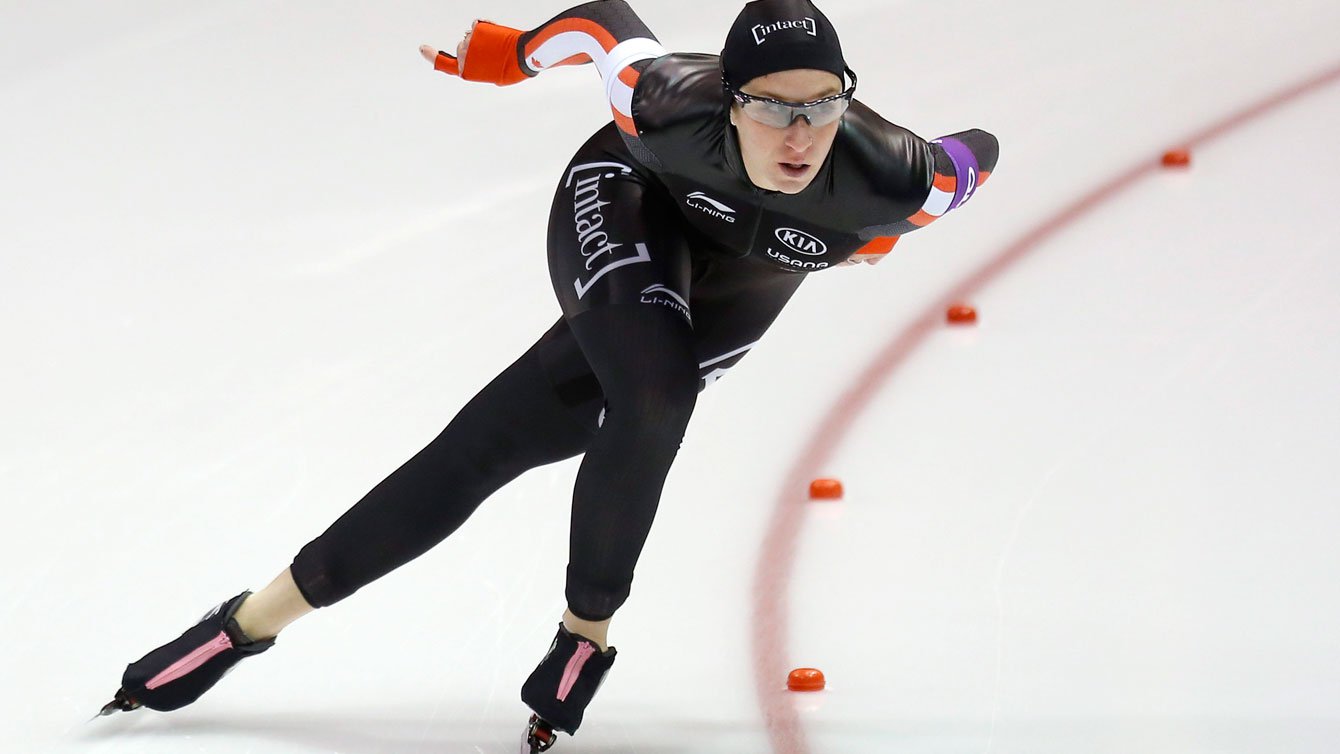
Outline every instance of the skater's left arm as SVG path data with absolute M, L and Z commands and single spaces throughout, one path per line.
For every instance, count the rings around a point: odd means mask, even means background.
M 926 202 L 918 213 L 909 219 L 915 226 L 924 227 L 948 212 L 961 206 L 971 198 L 979 187 L 985 184 L 995 167 L 999 151 L 998 140 L 991 134 L 978 128 L 935 139 L 928 143 L 934 162 L 934 173 Z
M 605 97 L 621 130 L 635 139 L 638 133 L 632 118 L 632 95 L 642 71 L 652 60 L 667 53 L 649 29 L 624 0 L 594 0 L 567 10 L 537 28 L 526 32 L 479 20 L 458 46 L 456 57 L 424 45 L 420 50 L 437 70 L 469 80 L 505 86 L 522 82 L 549 68 L 594 63 L 604 83 Z
M 998 141 L 994 135 L 980 129 L 972 129 L 925 142 L 917 139 L 918 144 L 910 152 L 923 161 L 927 171 L 924 202 L 913 214 L 892 224 L 865 229 L 863 236 L 873 239 L 849 259 L 849 263 L 877 263 L 887 254 L 902 235 L 923 228 L 966 203 L 989 178 L 995 168 L 999 151 Z

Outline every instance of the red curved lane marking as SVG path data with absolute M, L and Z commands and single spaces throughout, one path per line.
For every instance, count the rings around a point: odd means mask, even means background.
M 1161 169 L 1158 158 L 1140 162 L 1076 200 L 1013 241 L 958 284 L 887 343 L 835 403 L 787 472 L 762 546 L 754 577 L 752 649 L 756 691 L 772 749 L 777 754 L 809 754 L 810 748 L 786 685 L 789 629 L 787 584 L 794 565 L 796 547 L 806 503 L 802 491 L 826 466 L 856 420 L 892 374 L 941 324 L 945 305 L 974 295 L 1047 239 L 1148 175 Z M 1230 115 L 1178 143 L 1194 150 L 1277 108 L 1340 79 L 1339 64 Z

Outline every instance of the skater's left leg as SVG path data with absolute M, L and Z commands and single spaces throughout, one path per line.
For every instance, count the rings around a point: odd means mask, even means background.
M 698 372 L 693 350 L 693 332 L 687 321 L 669 309 L 632 305 L 595 308 L 570 320 L 571 328 L 604 392 L 606 415 L 583 460 L 574 486 L 567 591 L 569 613 L 590 625 L 608 621 L 628 597 L 635 566 L 647 538 L 658 507 L 661 492 L 696 403 Z
M 660 184 L 642 173 L 613 127 L 607 127 L 585 145 L 570 165 L 557 192 L 550 216 L 549 255 L 551 280 L 582 361 L 598 385 L 603 408 L 599 428 L 586 450 L 574 489 L 567 586 L 568 609 L 546 656 L 522 687 L 522 698 L 551 728 L 573 733 L 616 655 L 607 640 L 608 621 L 628 597 L 634 567 L 650 531 L 666 476 L 676 454 L 696 401 L 698 373 L 687 301 L 691 261 L 676 203 Z
M 602 652 L 607 650 L 609 646 L 608 639 L 608 632 L 612 619 L 593 621 L 581 618 L 574 614 L 570 609 L 566 609 L 563 616 L 563 625 L 570 632 L 585 637 L 593 641 Z
M 633 570 L 654 519 L 665 477 L 677 452 L 696 401 L 698 372 L 688 322 L 666 310 L 647 307 L 613 306 L 591 310 L 569 321 L 571 337 L 582 349 L 581 367 L 553 370 L 572 377 L 562 383 L 571 386 L 574 397 L 589 394 L 591 377 L 598 383 L 604 406 L 599 430 L 587 450 L 574 491 L 567 592 L 569 605 L 548 653 L 523 686 L 522 699 L 536 712 L 526 738 L 535 751 L 552 743 L 554 729 L 574 734 L 618 652 L 607 644 L 611 617 L 629 594 Z M 563 348 L 558 364 L 578 363 L 568 348 Z
M 655 336 L 632 325 L 631 337 L 622 337 L 628 321 L 639 318 L 636 307 L 606 307 L 604 316 L 583 315 L 573 323 L 586 358 L 599 378 L 609 404 L 605 422 L 588 452 L 575 494 L 568 586 L 569 609 L 549 651 L 523 687 L 523 700 L 539 714 L 532 722 L 531 740 L 552 740 L 552 729 L 573 732 L 616 656 L 607 639 L 610 617 L 628 595 L 634 566 L 656 510 L 664 475 L 674 454 L 663 451 L 677 446 L 694 403 L 687 399 L 686 379 L 698 390 L 715 382 L 756 344 L 804 280 L 804 275 L 762 269 L 746 260 L 695 264 L 691 305 L 693 328 L 676 332 L 673 327 Z M 675 374 L 676 388 L 667 390 L 659 408 L 648 410 L 642 382 L 660 379 L 637 370 L 645 368 L 658 375 Z M 666 408 L 673 443 L 639 440 L 637 433 L 655 425 Z M 649 461 L 637 453 L 661 444 L 662 454 L 649 459 L 658 471 L 650 485 L 645 473 Z M 692 364 L 692 378 L 683 374 L 684 363 Z M 691 338 L 686 346 L 679 338 L 684 332 Z M 606 462 L 599 453 L 615 450 Z M 632 418 L 631 427 L 616 422 Z M 619 486 L 635 481 L 632 490 Z
M 586 451 L 574 489 L 567 594 L 570 628 L 582 627 L 604 647 L 606 624 L 627 597 L 633 568 L 648 534 L 662 487 L 696 401 L 697 369 L 688 303 L 692 259 L 676 200 L 634 160 L 612 123 L 589 140 L 569 164 L 551 205 L 548 247 L 550 277 L 584 370 L 594 377 L 603 408 L 600 426 Z M 563 380 L 555 383 L 576 385 L 581 381 Z
M 635 566 L 650 531 L 666 476 L 679 448 L 696 401 L 698 378 L 691 327 L 680 315 L 663 308 L 621 305 L 595 308 L 569 320 L 571 328 L 603 390 L 606 404 L 603 423 L 587 450 L 574 488 L 567 587 L 569 608 L 547 654 L 522 687 L 522 700 L 554 729 L 572 733 L 580 726 L 585 710 L 617 656 L 606 637 L 609 620 L 629 596 Z

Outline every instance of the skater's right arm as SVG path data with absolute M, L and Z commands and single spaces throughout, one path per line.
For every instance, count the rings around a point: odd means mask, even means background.
M 527 32 L 479 20 L 458 46 L 455 57 L 425 46 L 420 49 L 437 70 L 469 80 L 492 83 L 502 86 L 514 84 L 535 76 L 542 70 L 558 66 L 594 63 L 603 80 L 606 98 L 618 126 L 626 135 L 636 138 L 637 130 L 632 118 L 632 95 L 642 70 L 654 59 L 665 54 L 664 48 L 624 0 L 595 0 L 567 10 L 539 27 Z

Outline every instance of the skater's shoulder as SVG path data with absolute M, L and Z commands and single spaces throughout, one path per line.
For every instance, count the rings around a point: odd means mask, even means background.
M 933 156 L 928 142 L 903 126 L 893 123 L 859 100 L 854 100 L 844 117 L 834 144 L 832 160 L 846 179 L 859 177 L 865 190 L 876 195 L 898 200 L 912 200 L 924 196 L 933 173 Z
M 722 82 L 719 56 L 696 53 L 672 53 L 654 59 L 640 75 L 633 96 L 633 117 L 641 133 L 658 132 L 679 124 L 717 122 L 725 118 L 729 101 Z

